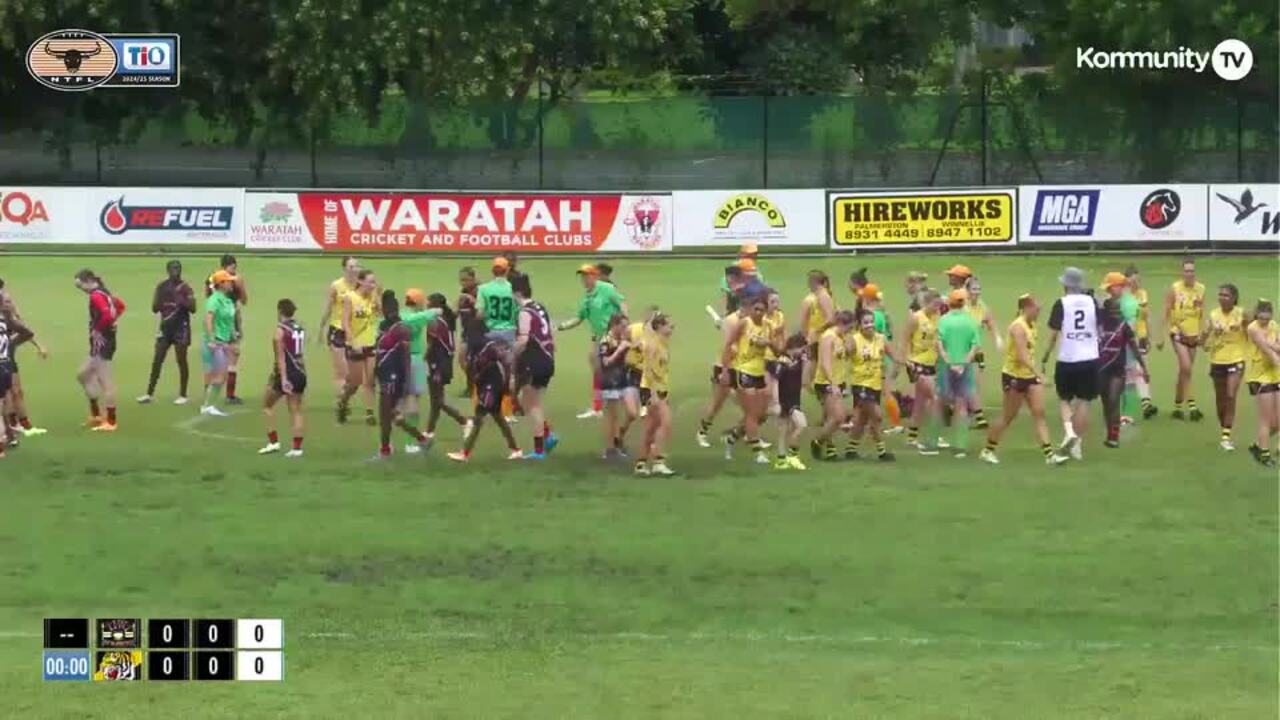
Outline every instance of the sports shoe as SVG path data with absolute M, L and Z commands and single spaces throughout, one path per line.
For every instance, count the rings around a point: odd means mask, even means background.
M 1064 455 L 1070 452 L 1079 445 L 1079 436 L 1072 434 L 1064 437 L 1063 441 L 1061 442 L 1057 452 Z
M 807 470 L 807 466 L 802 462 L 798 455 L 789 455 L 787 458 L 788 465 L 793 469 L 802 471 Z
M 284 458 L 298 458 L 303 456 L 304 452 L 302 449 L 292 449 L 285 453 Z
M 1185 416 L 1182 410 L 1174 410 L 1170 415 L 1171 419 L 1180 421 L 1185 419 Z
M 173 401 L 173 405 L 178 406 L 184 406 L 189 403 L 189 399 L 184 396 L 180 396 Z
M 1220 442 L 1220 448 L 1225 451 L 1230 452 L 1236 449 L 1233 443 L 1230 439 L 1225 439 Z
M 118 427 L 116 423 L 113 423 L 104 421 L 90 430 L 94 432 L 113 433 L 117 431 Z
M 824 453 L 824 447 L 823 443 L 816 439 L 811 440 L 810 447 L 812 458 L 815 460 L 822 460 Z
M 454 452 L 450 452 L 447 456 L 449 460 L 456 462 L 464 463 L 468 461 L 469 459 L 468 455 L 462 451 L 458 451 Z
M 996 454 L 992 451 L 988 449 L 983 449 L 979 455 L 979 459 L 984 462 L 995 465 L 1001 464 Z
M 593 409 L 589 409 L 576 415 L 576 418 L 580 420 L 584 420 L 602 417 L 603 413 Z
M 757 450 L 763 451 L 768 450 L 773 448 L 773 444 L 768 442 L 762 439 L 758 440 L 755 446 Z
M 136 398 L 136 402 L 140 404 L 149 404 L 153 401 L 153 397 L 149 394 L 145 394 Z
M 772 464 L 768 457 L 767 453 L 762 451 L 757 453 L 754 462 L 759 465 L 767 465 Z
M 280 452 L 281 446 L 277 441 L 272 443 L 269 443 L 258 451 L 258 455 L 265 455 Z
M 1132 426 L 1135 422 L 1134 418 L 1127 416 L 1123 416 L 1119 419 L 1122 426 Z
M 1049 466 L 1058 466 L 1067 462 L 1069 458 L 1055 454 L 1046 458 L 1045 464 Z
M 781 457 L 776 459 L 776 460 L 773 464 L 774 470 L 788 470 L 793 468 L 786 457 Z
M 91 429 L 95 428 L 104 422 L 104 418 L 97 416 L 90 416 L 86 421 L 84 427 Z
M 510 451 L 507 457 L 508 460 L 524 460 L 524 454 L 520 449 L 515 449 Z
M 406 443 L 403 450 L 405 454 L 409 455 L 418 454 L 422 453 L 422 447 L 417 443 Z
M 961 449 L 958 449 L 953 452 L 953 457 L 956 459 L 963 459 L 967 458 L 967 452 Z
M 636 463 L 634 470 L 634 474 L 641 477 L 648 477 L 651 475 L 651 471 L 648 465 L 643 461 L 641 461 Z
M 937 448 L 942 449 L 950 449 L 952 446 L 945 438 L 939 437 L 936 444 Z
M 1120 447 L 1119 440 L 1111 439 L 1110 438 L 1104 441 L 1104 447 L 1115 449 Z
M 654 476 L 669 477 L 676 475 L 677 473 L 662 462 L 656 462 L 651 465 L 649 469 L 650 474 Z
M 900 426 L 893 426 L 885 430 L 883 434 L 890 435 L 895 435 L 903 433 L 905 430 L 904 426 L 898 425 Z
M 703 431 L 698 431 L 696 435 L 696 440 L 698 445 L 703 448 L 709 448 L 712 446 L 707 433 Z
M 525 460 L 541 461 L 546 459 L 546 455 L 545 452 L 541 453 L 531 452 L 524 455 Z
M 226 401 L 228 405 L 238 406 L 244 404 L 244 401 L 240 397 L 236 396 L 228 397 L 227 396 Z
M 215 406 L 205 406 L 201 411 L 202 415 L 217 417 L 229 417 L 228 414 Z
M 1204 416 L 1202 412 L 1198 408 L 1190 411 L 1188 417 L 1190 421 L 1194 422 L 1198 422 L 1202 421 Z
M 919 447 L 919 454 L 923 456 L 937 456 L 940 454 L 938 446 L 921 445 Z
M 734 443 L 730 441 L 730 436 L 726 434 L 721 437 L 721 441 L 724 446 L 724 456 L 725 460 L 733 460 L 733 455 Z
M 366 412 L 365 418 L 365 422 L 366 426 L 372 427 L 376 427 L 378 424 L 378 420 L 376 416 L 371 412 Z
M 48 433 L 47 429 L 37 427 L 25 428 L 20 427 L 19 430 L 24 437 L 31 437 L 44 435 Z
M 560 443 L 558 436 L 554 433 L 550 433 L 545 437 L 544 444 L 544 454 L 550 454 Z
M 860 455 L 858 451 L 854 450 L 846 450 L 843 455 L 843 459 L 846 461 L 856 461 L 860 459 Z
M 421 453 L 429 450 L 433 447 L 435 440 L 434 435 L 424 435 L 423 439 L 415 445 Z
M 346 424 L 350 415 L 350 408 L 349 404 L 338 403 L 335 410 L 337 424 Z
M 1070 450 L 1070 458 L 1077 461 L 1083 461 L 1083 448 L 1081 443 L 1077 441 Z
M 1151 405 L 1143 409 L 1142 414 L 1143 419 L 1150 419 L 1156 416 L 1159 411 L 1157 407 L 1153 405 Z
M 886 452 L 877 456 L 877 460 L 880 462 L 896 462 L 896 456 L 891 452 Z

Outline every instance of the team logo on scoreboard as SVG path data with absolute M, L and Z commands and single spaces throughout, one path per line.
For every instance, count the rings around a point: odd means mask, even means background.
M 93 678 L 95 682 L 135 681 L 141 679 L 141 668 L 144 654 L 140 651 L 101 651 L 97 653 Z
M 48 33 L 33 41 L 26 54 L 26 66 L 33 79 L 51 89 L 62 91 L 82 91 L 100 87 L 177 87 L 180 83 L 180 37 L 170 33 L 99 33 L 78 29 L 64 29 Z
M 98 638 L 98 647 L 115 649 L 124 648 L 139 648 L 139 621 L 135 619 L 128 619 L 113 618 L 97 620 Z

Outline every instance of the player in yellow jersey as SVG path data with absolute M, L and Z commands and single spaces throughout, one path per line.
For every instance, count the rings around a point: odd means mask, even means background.
M 764 319 L 768 330 L 769 344 L 765 350 L 766 381 L 768 393 L 766 415 L 778 416 L 780 411 L 779 394 L 777 378 L 778 372 L 778 358 L 785 352 L 786 336 L 786 322 L 784 313 L 780 310 L 780 297 L 776 290 L 770 289 L 767 293 L 767 305 Z
M 346 382 L 337 404 L 338 423 L 345 423 L 350 413 L 349 400 L 362 387 L 366 408 L 366 425 L 377 426 L 375 395 L 376 379 L 374 369 L 375 362 L 374 351 L 378 318 L 381 312 L 380 301 L 380 292 L 375 274 L 367 269 L 358 272 L 356 291 L 345 294 L 343 300 L 342 330 L 346 346 L 346 355 L 348 370 Z
M 1218 306 L 1210 312 L 1208 325 L 1204 328 L 1202 343 L 1209 354 L 1210 373 L 1215 393 L 1215 404 L 1221 430 L 1220 447 L 1226 451 L 1234 450 L 1232 439 L 1238 392 L 1245 370 L 1245 362 L 1249 344 L 1245 329 L 1250 320 L 1242 308 L 1238 305 L 1239 293 L 1235 285 L 1228 283 L 1220 286 L 1218 290 Z
M 1259 426 L 1255 441 L 1249 448 L 1251 456 L 1263 466 L 1273 468 L 1276 464 L 1271 451 L 1274 437 L 1280 433 L 1280 329 L 1274 319 L 1272 302 L 1260 299 L 1255 308 L 1253 322 L 1247 326 L 1249 349 L 1245 379 L 1250 393 L 1256 400 Z
M 657 308 L 651 308 L 648 318 L 644 321 L 630 323 L 627 328 L 627 334 L 630 346 L 625 358 L 627 373 L 627 392 L 635 394 L 641 418 L 647 414 L 648 397 L 649 393 L 642 388 L 642 381 L 645 358 L 645 351 L 644 344 L 648 334 L 647 320 L 651 318 Z
M 1184 420 L 1183 405 L 1185 400 L 1189 410 L 1189 418 L 1193 421 L 1199 421 L 1203 417 L 1192 395 L 1192 370 L 1203 325 L 1205 286 L 1197 280 L 1195 261 L 1187 257 L 1182 264 L 1182 278 L 1172 284 L 1166 294 L 1164 306 L 1164 323 L 1179 365 L 1175 395 L 1175 409 L 1171 416 L 1175 420 Z M 1161 338 L 1157 343 L 1157 349 L 1162 349 L 1164 342 Z
M 824 272 L 816 269 L 809 271 L 807 279 L 808 293 L 803 300 L 799 316 L 800 326 L 806 337 L 810 359 L 816 359 L 818 350 L 817 345 L 819 337 L 836 312 L 836 306 L 831 293 L 829 276 Z M 812 383 L 812 372 L 817 363 L 812 361 L 806 371 L 809 375 L 804 378 L 806 385 Z
M 676 327 L 667 315 L 655 311 L 647 324 L 648 339 L 644 345 L 644 357 L 641 390 L 647 392 L 647 413 L 643 444 L 635 469 L 636 474 L 644 476 L 670 476 L 676 473 L 667 465 L 665 451 L 670 441 L 672 421 L 672 413 L 669 400 L 670 378 L 670 339 Z
M 722 335 L 721 344 L 717 351 L 717 359 L 712 368 L 711 375 L 712 397 L 700 421 L 696 439 L 700 447 L 707 448 L 712 447 L 708 436 L 715 419 L 723 407 L 728 397 L 737 386 L 737 379 L 732 364 L 726 366 L 721 362 L 721 357 L 726 349 L 737 350 L 727 339 L 736 331 L 741 318 L 741 311 L 735 311 L 723 317 L 719 325 Z
M 966 290 L 968 297 L 965 309 L 978 324 L 981 331 L 992 336 L 997 352 L 1004 352 L 1003 340 L 999 332 L 997 320 L 985 302 L 981 298 L 982 289 L 980 281 L 972 275 L 966 282 Z M 977 429 L 990 428 L 981 404 L 983 370 L 985 370 L 985 353 L 980 348 L 975 358 L 978 370 L 975 374 L 975 385 L 972 396 L 975 401 L 969 409 Z
M 920 426 L 926 421 L 933 409 L 936 395 L 935 386 L 936 368 L 938 359 L 936 326 L 941 308 L 940 294 L 933 290 L 926 290 L 920 298 L 921 308 L 910 315 L 904 332 L 902 353 L 907 362 L 908 379 L 914 386 L 914 398 L 911 416 L 908 426 L 908 444 L 917 447 Z
M 901 357 L 888 342 L 886 336 L 876 331 L 876 317 L 872 310 L 864 309 L 857 321 L 858 331 L 851 335 L 850 352 L 852 361 L 849 380 L 853 403 L 853 426 L 850 432 L 849 445 L 846 450 L 846 459 L 857 459 L 860 439 L 864 430 L 869 433 L 876 447 L 877 459 L 883 462 L 895 461 L 893 454 L 887 451 L 882 432 L 881 399 L 886 377 L 886 359 L 895 364 L 901 364 Z
M 1140 352 L 1145 356 L 1150 350 L 1150 307 L 1149 294 L 1146 288 L 1142 286 L 1139 270 L 1133 263 L 1126 267 L 1124 274 L 1128 282 L 1129 292 L 1138 306 L 1138 313 L 1134 328 Z M 1152 401 L 1150 382 L 1134 375 L 1133 384 L 1140 403 L 1143 419 L 1151 419 L 1159 413 Z
M 733 449 L 740 435 L 744 437 L 749 447 L 756 452 L 756 463 L 763 464 L 771 463 L 764 451 L 769 447 L 760 440 L 759 430 L 761 422 L 767 415 L 769 398 L 766 379 L 766 351 L 771 345 L 771 329 L 766 320 L 768 302 L 767 293 L 747 298 L 742 303 L 748 314 L 739 320 L 734 329 L 726 338 L 726 345 L 722 350 L 721 365 L 734 368 L 737 379 L 737 397 L 743 413 L 743 418 L 739 428 L 732 429 L 724 438 L 726 459 L 731 459 Z
M 1034 360 L 1038 332 L 1035 324 L 1041 308 L 1031 294 L 1024 294 L 1018 298 L 1018 316 L 1009 326 L 1002 373 L 1002 417 L 990 428 L 985 449 L 980 453 L 980 459 L 991 464 L 999 464 L 996 452 L 1000 439 L 1025 403 L 1031 414 L 1041 451 L 1048 465 L 1057 465 L 1067 461 L 1066 457 L 1056 455 L 1050 441 L 1044 406 L 1043 379 L 1035 369 Z
M 357 277 L 361 269 L 358 260 L 350 255 L 342 258 L 342 275 L 328 286 L 321 321 L 317 326 L 328 329 L 324 336 L 317 336 L 317 340 L 326 342 L 331 356 L 334 383 L 339 394 L 345 386 L 348 372 L 346 357 L 346 341 L 343 331 L 342 319 L 345 305 L 345 296 L 355 290 L 358 282 Z
M 816 365 L 813 376 L 813 389 L 823 408 L 823 422 L 818 435 L 810 442 L 814 459 L 834 461 L 838 459 L 832 438 L 845 422 L 845 413 L 839 387 L 845 382 L 847 344 L 847 337 L 854 327 L 855 317 L 852 311 L 843 310 L 836 312 L 831 323 L 819 337 Z

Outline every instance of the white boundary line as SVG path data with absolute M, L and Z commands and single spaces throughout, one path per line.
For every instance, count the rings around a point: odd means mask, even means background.
M 196 425 L 205 420 L 207 416 L 197 414 L 189 418 L 174 423 L 173 427 L 183 432 L 194 436 L 224 441 L 253 444 L 259 441 L 252 438 L 225 434 L 198 429 Z M 244 411 L 235 411 L 227 413 L 229 417 L 244 414 Z
M 641 642 L 679 644 L 729 642 L 848 646 L 879 645 L 893 645 L 911 647 L 943 647 L 1002 648 L 1032 651 L 1177 651 L 1200 652 L 1252 652 L 1276 654 L 1277 646 L 1242 644 L 1153 643 L 1086 640 L 1045 641 L 964 637 L 898 637 L 863 635 L 796 634 L 748 631 L 738 632 L 647 633 L 639 632 L 546 634 L 548 639 L 567 638 L 587 642 Z M 314 632 L 302 633 L 301 637 L 313 640 L 372 642 L 385 640 L 484 641 L 525 637 L 536 640 L 541 635 L 514 633 L 510 635 L 476 632 L 442 631 L 405 631 L 389 633 Z M 16 631 L 0 631 L 0 640 L 15 639 L 41 639 L 41 633 Z

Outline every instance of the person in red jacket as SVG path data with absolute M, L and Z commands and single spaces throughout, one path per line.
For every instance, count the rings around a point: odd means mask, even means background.
M 114 381 L 112 363 L 117 345 L 117 322 L 125 311 L 125 304 L 107 290 L 101 278 L 89 269 L 83 269 L 75 277 L 76 287 L 89 296 L 89 356 L 77 374 L 77 378 L 84 389 L 90 408 L 88 427 L 95 432 L 115 432 L 117 428 L 116 390 Z M 105 415 L 100 411 L 105 407 Z

